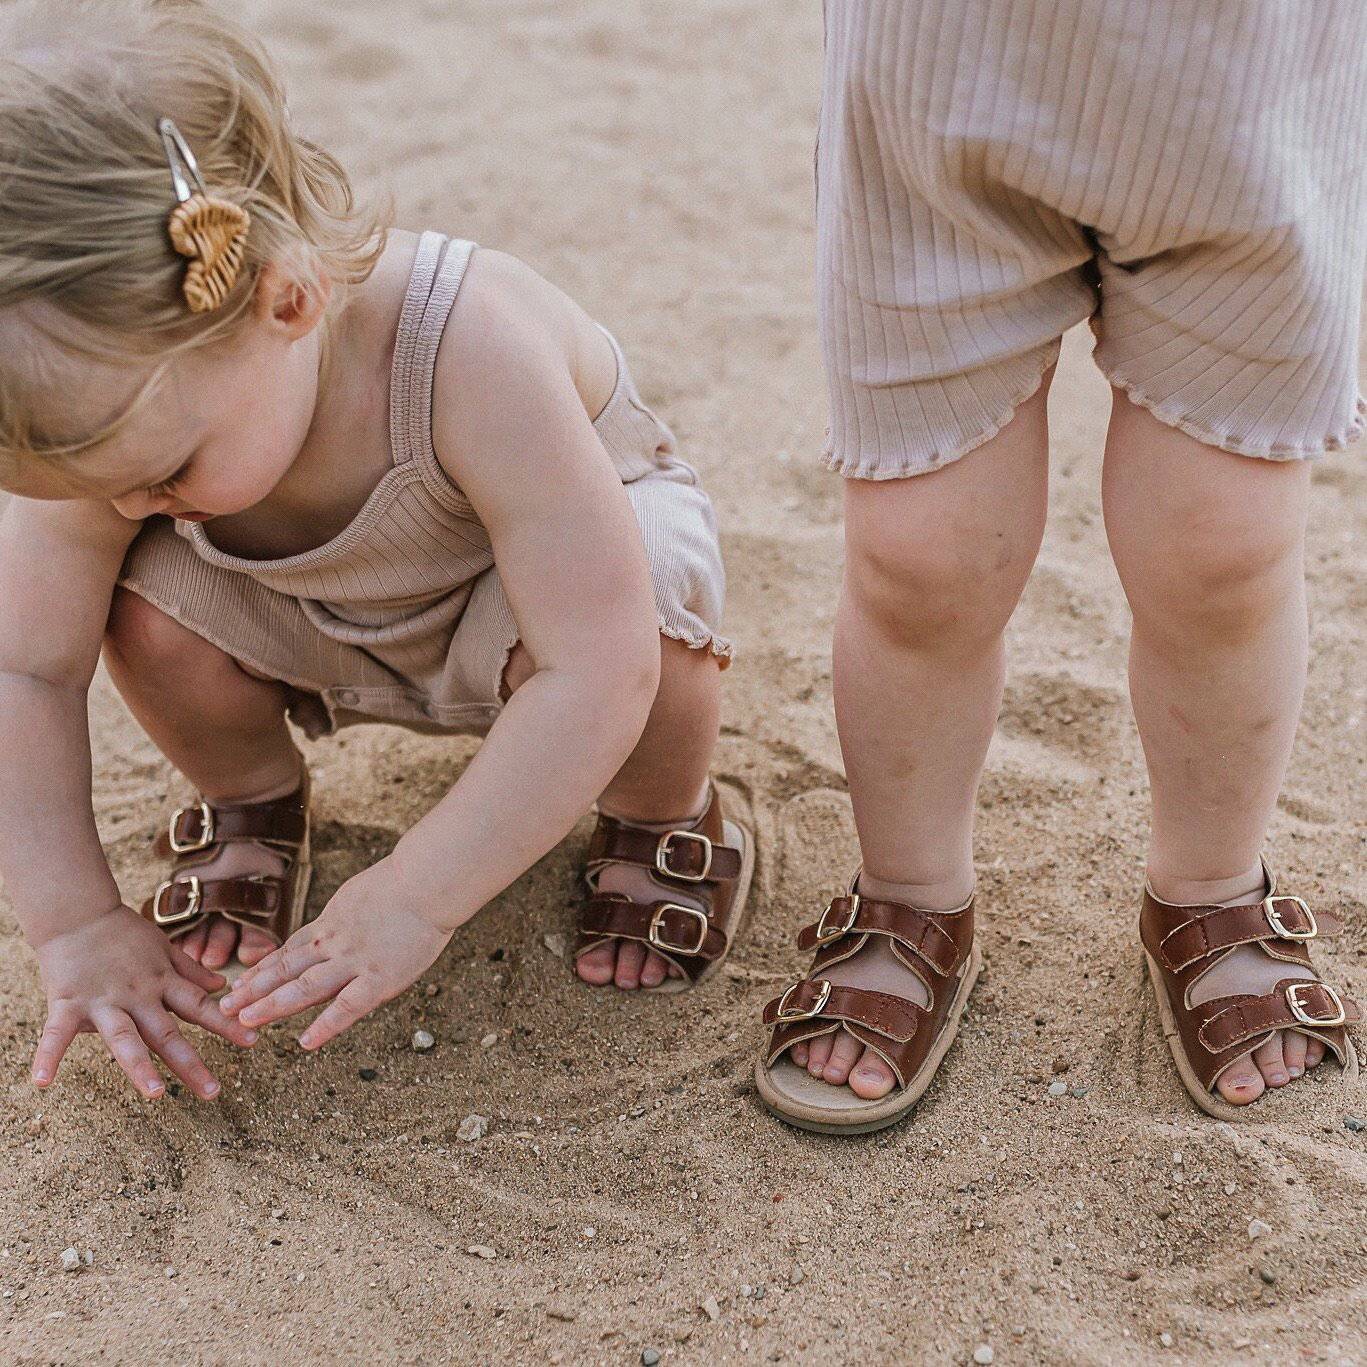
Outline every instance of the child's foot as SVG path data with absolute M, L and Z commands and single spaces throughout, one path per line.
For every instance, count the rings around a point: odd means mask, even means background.
M 895 1122 L 912 1108 L 927 1086 L 956 1035 L 963 1009 L 981 965 L 974 947 L 972 899 L 943 912 L 863 894 L 856 879 L 850 894 L 835 899 L 815 924 L 801 931 L 799 946 L 817 951 L 807 976 L 765 1006 L 764 1021 L 773 1031 L 756 1068 L 756 1084 L 765 1103 L 784 1120 L 802 1127 L 827 1132 L 867 1132 Z
M 723 817 L 720 793 L 711 787 L 703 814 L 686 822 L 631 823 L 600 814 L 588 854 L 585 875 L 590 897 L 579 918 L 580 941 L 575 953 L 575 971 L 582 981 L 599 987 L 611 983 L 624 990 L 691 985 L 714 971 L 728 952 L 744 908 L 753 860 L 749 839 L 742 828 Z
M 172 938 L 191 957 L 210 969 L 221 970 L 235 958 L 245 967 L 258 963 L 302 923 L 310 874 L 307 776 L 296 790 L 282 797 L 246 803 L 198 803 L 179 810 L 158 842 L 158 852 L 176 856 L 168 878 L 143 908 L 143 914 Z
M 1357 1007 L 1323 984 L 1310 962 L 1308 942 L 1337 929 L 1337 920 L 1325 913 L 1315 913 L 1298 897 L 1275 895 L 1275 882 L 1270 875 L 1243 895 L 1212 906 L 1163 903 L 1146 888 L 1141 918 L 1141 933 L 1169 1043 L 1185 1086 L 1201 1108 L 1219 1116 L 1221 1101 L 1228 1108 L 1249 1105 L 1271 1087 L 1282 1087 L 1299 1079 L 1332 1051 L 1346 1068 L 1354 1056 L 1345 1026 L 1361 1018 Z

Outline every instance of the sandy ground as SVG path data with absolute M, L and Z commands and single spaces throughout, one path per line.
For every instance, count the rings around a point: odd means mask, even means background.
M 1054 391 L 1056 503 L 1045 549 L 1011 633 L 1011 682 L 982 800 L 980 892 L 987 969 L 953 1054 L 912 1121 L 881 1137 L 851 1142 L 796 1133 L 768 1118 L 751 1091 L 760 1004 L 802 966 L 793 936 L 852 866 L 855 848 L 830 706 L 829 638 L 840 562 L 839 483 L 817 467 L 823 404 L 809 283 L 820 9 L 728 0 L 311 3 L 271 0 L 249 6 L 288 70 L 298 122 L 344 156 L 366 188 L 392 187 L 403 223 L 439 227 L 520 253 L 572 292 L 624 339 L 638 377 L 708 479 L 724 527 L 740 661 L 731 673 L 718 771 L 751 799 L 761 852 L 753 919 L 724 973 L 697 994 L 664 1002 L 580 988 L 557 953 L 588 823 L 465 929 L 421 985 L 312 1058 L 279 1028 L 247 1056 L 209 1045 L 228 1082 L 222 1104 L 138 1104 L 90 1039 L 79 1043 L 56 1091 L 39 1097 L 25 1077 L 43 1011 L 35 967 L 6 908 L 0 915 L 0 1040 L 6 1101 L 0 1112 L 0 1357 L 9 1362 L 636 1362 L 648 1346 L 670 1362 L 963 1362 L 990 1343 L 998 1363 L 1357 1362 L 1367 1358 L 1367 1136 L 1344 1127 L 1367 1108 L 1322 1077 L 1265 1107 L 1242 1131 L 1199 1116 L 1178 1086 L 1160 1035 L 1133 934 L 1147 811 L 1139 748 L 1124 694 L 1126 611 L 1104 548 L 1096 491 L 1108 393 L 1073 335 Z M 1315 473 L 1311 577 L 1315 649 L 1305 722 L 1269 849 L 1290 887 L 1354 919 L 1350 934 L 1320 952 L 1330 979 L 1367 993 L 1363 802 L 1364 475 L 1360 455 L 1331 457 Z M 385 850 L 458 775 L 473 746 L 369 727 L 314 747 L 321 895 Z M 97 813 L 121 883 L 139 899 L 158 877 L 147 839 L 182 790 L 102 679 L 93 695 Z M 66 1246 L 94 1250 L 89 1271 L 60 1271 Z M 470 1113 L 490 1118 L 483 1139 L 457 1137 Z M 417 1026 L 437 1037 L 430 1054 L 408 1047 Z

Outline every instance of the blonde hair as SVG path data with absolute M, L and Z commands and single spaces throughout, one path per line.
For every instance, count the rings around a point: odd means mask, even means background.
M 342 286 L 366 279 L 384 247 L 384 224 L 377 214 L 358 210 L 346 174 L 331 156 L 291 130 L 283 88 L 262 47 L 246 29 L 196 0 L 20 0 L 0 7 L 0 319 L 17 314 L 46 345 L 6 346 L 0 358 L 0 468 L 25 456 L 65 457 L 110 437 L 151 392 L 175 355 L 231 338 L 244 319 L 260 267 L 273 262 L 308 283 L 321 275 Z M 176 203 L 158 120 L 172 119 L 193 151 L 211 194 L 241 206 L 251 216 L 242 268 L 219 308 L 194 314 L 182 290 L 188 264 L 171 243 L 167 220 Z M 46 432 L 35 414 L 42 391 L 53 389 L 54 355 L 151 364 L 152 374 L 129 406 L 98 433 L 64 441 Z

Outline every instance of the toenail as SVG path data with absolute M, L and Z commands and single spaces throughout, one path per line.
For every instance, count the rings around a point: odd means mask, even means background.
M 1285 1083 L 1288 1079 L 1286 1074 L 1279 1070 L 1274 1070 L 1269 1075 L 1269 1079 L 1272 1083 L 1277 1084 Z
M 1303 1068 L 1293 1067 L 1289 1070 L 1291 1078 L 1298 1078 L 1303 1075 Z

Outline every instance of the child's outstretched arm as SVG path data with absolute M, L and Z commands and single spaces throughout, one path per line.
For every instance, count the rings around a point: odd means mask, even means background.
M 585 412 L 567 357 L 566 318 L 543 294 L 545 283 L 492 252 L 475 255 L 438 360 L 434 423 L 438 458 L 490 532 L 497 569 L 536 672 L 512 697 L 455 787 L 399 841 L 392 854 L 342 887 L 320 917 L 239 979 L 223 1006 L 253 1027 L 332 1001 L 300 1038 L 305 1048 L 315 1048 L 409 985 L 438 955 L 454 931 L 563 838 L 619 770 L 644 730 L 658 681 L 660 649 L 652 586 L 638 525 L 620 479 Z
M 12 499 L 0 511 L 0 873 L 24 931 L 37 952 L 50 1007 L 31 1073 L 39 1087 L 52 1083 L 65 1051 L 78 1033 L 97 1031 L 138 1090 L 151 1099 L 165 1091 L 152 1051 L 198 1096 L 212 1097 L 219 1085 L 172 1019 L 177 1016 L 247 1046 L 253 1033 L 223 1015 L 209 995 L 223 980 L 179 951 L 157 930 L 124 904 L 102 851 L 92 809 L 87 694 L 98 658 L 118 569 L 137 528 L 104 503 L 46 503 Z

